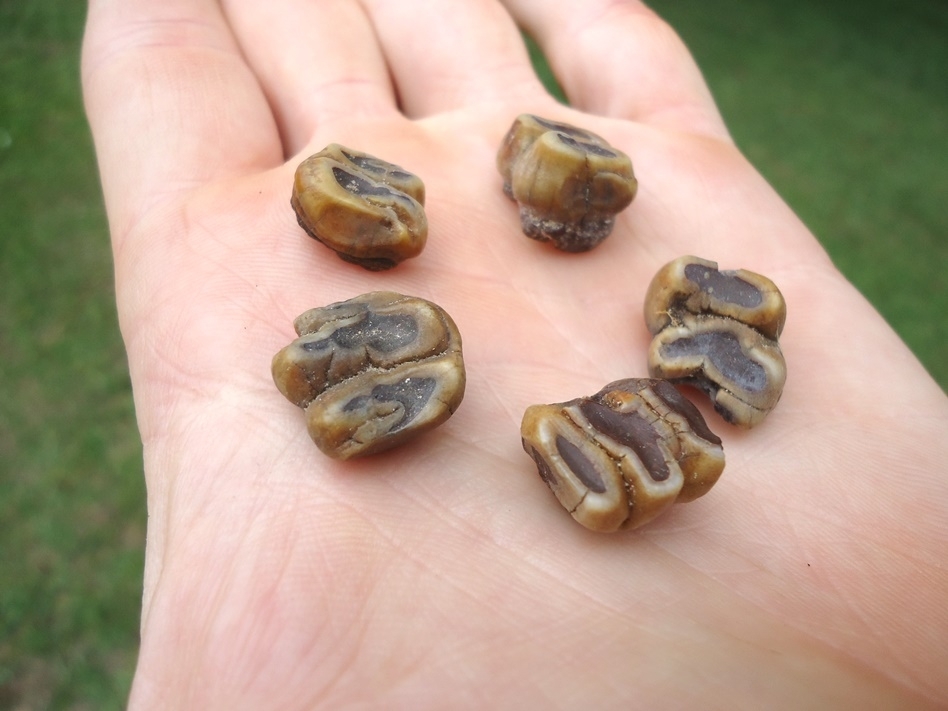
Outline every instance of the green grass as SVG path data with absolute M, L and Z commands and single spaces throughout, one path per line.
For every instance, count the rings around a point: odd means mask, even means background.
M 109 246 L 94 161 L 78 88 L 78 53 L 84 7 L 73 0 L 0 0 L 0 469 L 0 709 L 110 709 L 124 706 L 136 655 L 145 520 L 141 457 L 124 354 L 116 323 Z M 945 388 L 948 384 L 948 296 L 944 272 L 948 262 L 945 162 L 947 121 L 948 10 L 941 0 L 898 5 L 893 1 L 776 3 L 663 0 L 653 5 L 674 22 L 697 56 L 740 146 L 821 238 L 841 268 L 895 326 Z
M 796 3 L 743 2 L 709 3 L 698 0 L 656 0 L 649 4 L 679 30 L 701 67 L 737 144 L 814 232 L 842 272 L 860 289 L 909 345 L 943 389 L 948 389 L 948 240 L 948 174 L 943 166 L 948 138 L 948 9 L 941 0 L 924 0 L 908 5 L 892 0 L 871 0 L 861 3 L 802 0 Z M 564 101 L 563 92 L 534 42 L 527 37 L 528 49 L 549 92 Z
M 948 187 L 948 5 L 941 0 L 919 0 L 909 4 L 897 0 L 764 2 L 709 3 L 698 0 L 659 0 L 650 4 L 678 29 L 701 66 L 738 145 L 816 234 L 841 270 L 861 290 L 918 355 L 943 388 L 948 388 Z M 841 331 L 847 315 L 840 314 Z
M 3 375 L 0 409 L 0 708 L 21 709 L 67 708 L 109 709 L 123 707 L 136 657 L 144 539 L 144 489 L 141 473 L 141 448 L 136 431 L 125 358 L 116 323 L 108 238 L 91 144 L 82 111 L 78 83 L 78 45 L 84 11 L 83 2 L 4 0 L 0 2 L 0 365 Z

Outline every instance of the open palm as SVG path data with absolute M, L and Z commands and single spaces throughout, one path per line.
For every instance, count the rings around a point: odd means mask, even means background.
M 734 148 L 695 67 L 673 32 L 637 2 L 490 0 L 221 0 L 92 0 L 85 48 L 84 79 L 114 241 L 118 300 L 145 452 L 149 521 L 141 652 L 132 708 L 887 708 L 946 703 L 948 484 L 944 476 L 948 401 L 877 314 L 835 270 L 815 240 Z M 687 253 L 767 274 L 786 296 L 790 316 L 782 340 L 790 374 L 781 404 L 762 426 L 739 432 L 701 404 L 713 429 L 723 437 L 728 467 L 714 491 L 639 531 L 601 536 L 582 529 L 558 505 L 519 446 L 519 422 L 525 406 L 590 394 L 611 380 L 644 375 L 648 339 L 641 312 L 647 281 L 662 264 Z M 383 288 L 431 299 L 453 315 L 463 336 L 469 387 L 453 419 L 401 449 L 341 464 L 321 456 L 306 434 L 302 413 L 280 397 L 269 376 L 270 357 L 293 338 L 292 318 L 307 309 Z M 515 205 L 503 195 L 493 157 L 506 128 L 523 111 L 573 123 L 599 133 L 632 157 L 641 191 L 606 243 L 586 255 L 566 255 L 522 237 Z M 430 234 L 424 254 L 386 273 L 366 273 L 304 236 L 289 205 L 292 174 L 300 159 L 335 141 L 404 166 L 425 180 Z M 539 37 L 574 107 L 558 106 L 534 77 L 514 21 Z

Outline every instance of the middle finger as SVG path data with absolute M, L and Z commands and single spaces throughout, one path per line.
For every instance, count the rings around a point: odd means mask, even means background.
M 372 20 L 395 80 L 401 107 L 406 116 L 416 118 L 469 106 L 474 103 L 516 100 L 529 102 L 546 95 L 532 67 L 525 45 L 513 20 L 500 3 L 494 0 L 362 0 Z
M 307 144 L 319 126 L 329 122 L 396 112 L 396 100 L 386 64 L 370 21 L 357 0 L 324 0 L 317 2 L 306 0 L 223 0 L 224 8 L 244 53 L 263 86 L 280 128 L 286 157 L 295 154 Z

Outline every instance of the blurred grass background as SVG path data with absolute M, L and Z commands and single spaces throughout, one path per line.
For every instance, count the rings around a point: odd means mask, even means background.
M 91 143 L 82 110 L 77 68 L 85 4 L 70 0 L 0 0 L 0 398 L 0 709 L 110 709 L 124 706 L 136 657 L 145 521 L 141 458 L 124 353 L 116 322 L 108 238 Z M 821 239 L 841 269 L 899 331 L 944 388 L 948 387 L 948 184 L 945 167 L 948 150 L 948 7 L 942 0 L 894 1 L 802 0 L 798 2 L 658 0 L 651 4 L 677 27 L 697 57 L 739 145 Z
M 116 326 L 108 237 L 91 142 L 83 114 L 78 79 L 78 47 L 86 7 L 75 0 L 0 0 L 0 393 L 0 709 L 103 709 L 123 707 L 136 655 L 144 540 L 144 487 L 141 474 L 141 447 L 136 429 L 123 347 Z

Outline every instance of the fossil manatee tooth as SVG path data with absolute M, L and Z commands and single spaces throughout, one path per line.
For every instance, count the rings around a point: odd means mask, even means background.
M 644 308 L 646 323 L 653 336 L 648 357 L 649 375 L 696 386 L 708 394 L 718 412 L 729 422 L 747 428 L 758 425 L 778 403 L 786 380 L 786 363 L 777 341 L 786 320 L 786 304 L 775 284 L 764 276 L 745 270 L 721 271 L 715 262 L 686 255 L 667 264 L 654 277 L 647 291 Z
M 518 202 L 523 232 L 531 238 L 550 242 L 560 250 L 571 252 L 588 251 L 603 241 L 612 231 L 616 214 L 629 205 L 635 196 L 637 184 L 629 157 L 592 132 L 577 127 L 524 113 L 516 119 L 503 140 L 497 156 L 497 166 L 502 176 L 505 195 Z
M 274 356 L 271 369 L 275 384 L 288 400 L 305 410 L 309 434 L 321 451 L 333 458 L 346 459 L 387 450 L 441 424 L 453 414 L 463 398 L 466 380 L 460 335 L 453 320 L 443 309 L 429 301 L 392 292 L 372 292 L 345 301 L 307 311 L 294 321 L 299 337 Z
M 295 173 L 291 203 L 301 227 L 312 237 L 336 252 L 340 258 L 374 271 L 389 269 L 402 261 L 419 255 L 426 244 L 428 225 L 424 209 L 425 191 L 422 181 L 415 175 L 397 166 L 364 153 L 331 143 L 326 148 L 303 161 Z
M 705 494 L 717 481 L 725 465 L 721 440 L 710 431 L 697 409 L 668 382 L 654 379 L 629 379 L 612 382 L 594 395 L 556 404 L 530 406 L 524 414 L 521 429 L 522 445 L 537 465 L 538 472 L 560 502 L 580 524 L 597 532 L 639 527 L 657 517 L 673 503 L 690 501 Z

